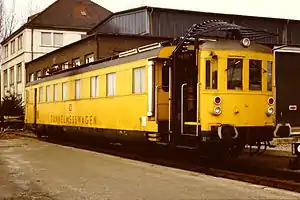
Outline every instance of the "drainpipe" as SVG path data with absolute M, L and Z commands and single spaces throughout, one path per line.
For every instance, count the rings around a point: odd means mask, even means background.
M 32 61 L 34 57 L 33 52 L 33 34 L 34 30 L 32 26 L 31 31 L 31 61 Z
M 95 39 L 97 44 L 97 48 L 96 52 L 97 50 L 96 55 L 96 60 L 99 60 L 100 55 L 98 54 L 100 53 L 99 50 L 100 52 L 99 48 L 100 44 L 99 46 L 99 39 L 98 41 L 99 38 L 97 33 L 96 32 Z

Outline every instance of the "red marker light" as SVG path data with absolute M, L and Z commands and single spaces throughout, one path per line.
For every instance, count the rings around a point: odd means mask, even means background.
M 275 98 L 270 97 L 268 100 L 268 104 L 270 105 L 274 105 L 275 100 L 273 99 Z
M 214 98 L 214 103 L 218 105 L 219 104 L 221 103 L 221 98 L 218 96 Z

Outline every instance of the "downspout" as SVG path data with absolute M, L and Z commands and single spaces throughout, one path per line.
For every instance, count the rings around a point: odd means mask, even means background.
M 31 31 L 31 61 L 32 61 L 34 57 L 33 52 L 33 34 L 34 30 L 32 26 Z
M 96 49 L 97 47 L 96 52 L 96 60 L 97 60 L 101 59 L 98 57 L 100 57 L 99 53 L 100 55 L 99 45 L 100 47 L 99 42 L 98 37 L 99 39 L 98 34 L 99 33 L 96 33 L 95 37 L 97 45 Z

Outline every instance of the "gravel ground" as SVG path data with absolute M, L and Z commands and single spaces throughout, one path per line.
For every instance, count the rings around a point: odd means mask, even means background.
M 187 199 L 191 200 L 198 199 L 300 199 L 300 194 L 290 192 L 236 181 L 213 177 L 185 171 L 121 158 L 94 152 L 51 144 L 31 139 L 23 139 L 0 140 L 0 199 L 60 199 L 58 200 L 95 199 L 99 200 L 106 199 L 126 200 L 145 199 L 173 199 Z

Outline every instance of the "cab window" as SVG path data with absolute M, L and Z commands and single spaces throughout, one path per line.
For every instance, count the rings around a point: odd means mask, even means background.
M 260 60 L 251 60 L 250 58 L 249 63 L 249 90 L 262 90 L 262 61 Z
M 243 79 L 242 81 L 243 75 L 242 77 L 243 65 L 243 60 L 241 59 L 232 58 L 228 58 L 227 61 L 227 89 L 240 89 L 240 91 L 243 87 L 242 85 Z
M 206 60 L 206 89 L 217 89 L 218 87 L 218 79 L 217 81 L 218 75 L 218 70 L 217 66 L 218 64 L 216 60 Z
M 211 64 L 210 60 L 206 60 L 206 89 L 210 89 L 211 87 Z
M 273 72 L 272 67 L 272 61 L 267 61 L 267 89 L 268 91 L 272 91 L 272 70 Z

